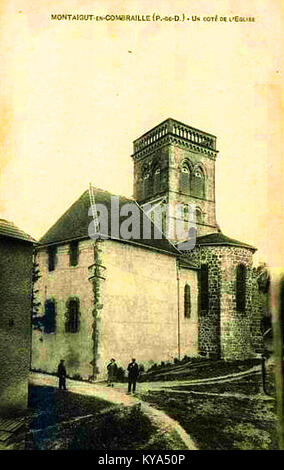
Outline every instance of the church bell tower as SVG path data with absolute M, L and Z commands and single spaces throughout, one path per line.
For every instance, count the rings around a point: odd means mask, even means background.
M 170 208 L 170 216 L 172 223 L 176 222 L 178 211 L 175 210 L 178 204 L 191 205 L 195 206 L 197 236 L 206 235 L 217 231 L 215 208 L 215 162 L 217 155 L 215 136 L 194 128 L 170 118 L 150 130 L 134 141 L 134 149 L 132 157 L 134 162 L 134 198 L 142 208 L 147 204 L 156 205 L 166 205 Z M 186 224 L 187 218 L 187 212 L 182 215 Z M 168 236 L 174 241 L 176 236 Z

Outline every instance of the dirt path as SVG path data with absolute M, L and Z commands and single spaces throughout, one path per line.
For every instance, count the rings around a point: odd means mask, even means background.
M 67 387 L 69 392 L 89 396 L 93 396 L 107 401 L 113 404 L 128 406 L 132 406 L 137 405 L 141 408 L 142 412 L 146 414 L 154 425 L 155 425 L 166 434 L 177 435 L 185 446 L 190 450 L 198 450 L 195 444 L 186 431 L 181 427 L 179 423 L 171 418 L 162 411 L 156 409 L 134 396 L 128 395 L 123 390 L 120 384 L 115 384 L 115 387 L 108 387 L 103 383 L 94 384 L 67 379 Z M 54 376 L 36 373 L 30 373 L 30 385 L 49 386 L 58 387 L 58 379 Z

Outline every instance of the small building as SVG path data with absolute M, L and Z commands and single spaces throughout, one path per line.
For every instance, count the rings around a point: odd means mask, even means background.
M 0 219 L 0 293 L 1 297 L 0 308 L 0 356 L 1 360 L 0 371 L 0 415 L 22 411 L 27 407 L 28 397 L 28 377 L 30 365 L 31 345 L 31 304 L 32 282 L 33 248 L 35 240 L 10 222 Z

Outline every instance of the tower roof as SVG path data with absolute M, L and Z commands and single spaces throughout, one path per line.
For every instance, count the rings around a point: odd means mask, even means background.
M 170 137 L 178 140 L 179 143 L 182 144 L 190 149 L 198 150 L 212 157 L 216 157 L 217 152 L 216 147 L 216 136 L 213 135 L 201 130 L 190 126 L 174 119 L 169 118 L 148 131 L 134 141 L 134 152 L 133 156 L 143 155 L 143 151 L 147 148 L 155 146 L 159 143 Z
M 40 244 L 52 244 L 65 242 L 77 239 L 85 239 L 89 238 L 88 230 L 89 226 L 92 221 L 92 217 L 88 214 L 90 207 L 89 191 L 87 189 L 80 197 L 59 219 L 46 233 L 40 240 Z M 111 219 L 112 215 L 111 206 L 111 199 L 114 195 L 109 192 L 97 188 L 93 188 L 95 204 L 102 204 L 107 209 L 108 219 L 108 233 L 101 235 L 106 235 L 111 239 L 116 239 L 123 242 L 128 242 L 143 246 L 145 248 L 157 249 L 175 255 L 180 255 L 180 253 L 161 232 L 161 239 L 151 238 L 143 238 L 143 232 L 142 227 L 143 221 L 143 217 L 147 217 L 139 205 L 134 200 L 123 196 L 119 196 L 119 215 L 118 224 L 120 228 L 124 220 L 127 220 L 128 216 L 121 216 L 121 206 L 128 203 L 134 204 L 137 208 L 137 221 L 141 238 L 133 238 L 129 240 L 125 240 L 118 235 L 117 238 L 111 233 Z M 149 219 L 151 227 L 151 234 L 153 234 L 154 225 Z
M 29 235 L 20 229 L 13 223 L 4 219 L 0 219 L 0 236 L 4 236 L 5 237 L 18 239 L 27 242 L 33 243 L 37 243 L 38 242 Z
M 226 236 L 221 232 L 216 232 L 218 233 L 213 233 L 211 234 L 198 237 L 196 241 L 196 245 L 210 245 L 233 246 L 243 247 L 249 249 L 253 251 L 256 251 L 257 249 L 251 245 L 242 242 L 228 237 Z

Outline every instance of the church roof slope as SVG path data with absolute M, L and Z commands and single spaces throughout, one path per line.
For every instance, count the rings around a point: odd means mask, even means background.
M 257 249 L 251 245 L 244 243 L 226 236 L 221 232 L 216 232 L 218 233 L 214 233 L 207 235 L 201 236 L 196 239 L 196 245 L 210 245 L 237 246 L 247 248 L 253 250 L 251 251 L 256 251 Z
M 0 219 L 0 236 L 5 237 L 18 239 L 27 242 L 33 243 L 37 243 L 38 242 L 29 235 L 20 229 L 13 223 L 4 219 Z
M 108 238 L 138 244 L 142 246 L 161 250 L 178 256 L 180 253 L 161 232 L 159 238 L 147 238 L 143 237 L 143 232 L 142 228 L 143 220 L 143 216 L 147 217 L 139 205 L 132 199 L 121 196 L 116 196 L 106 191 L 93 187 L 93 191 L 96 205 L 101 204 L 107 209 L 107 234 L 102 227 L 101 231 L 102 235 L 107 235 Z M 89 238 L 88 228 L 92 221 L 92 217 L 89 213 L 90 205 L 89 191 L 87 189 L 80 197 L 58 220 L 46 233 L 40 240 L 40 244 L 51 244 L 78 239 L 84 239 Z M 119 235 L 121 224 L 128 219 L 129 215 L 121 216 L 121 207 L 125 204 L 133 204 L 137 209 L 133 218 L 133 225 L 135 225 L 137 236 L 134 236 L 127 241 Z M 116 214 L 119 213 L 117 234 L 111 233 L 111 221 L 112 213 L 111 209 L 112 197 L 116 197 L 119 204 L 119 211 L 117 210 Z M 154 232 L 154 224 L 147 218 L 151 227 L 151 236 Z

